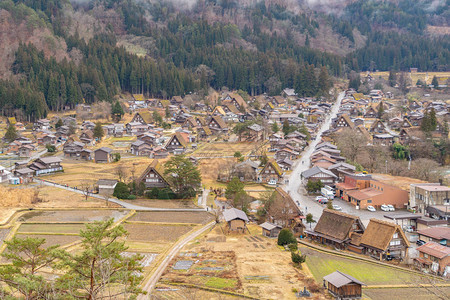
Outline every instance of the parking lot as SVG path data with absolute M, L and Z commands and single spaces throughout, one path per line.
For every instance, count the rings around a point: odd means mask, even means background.
M 399 210 L 392 212 L 386 212 L 379 209 L 375 212 L 371 212 L 366 209 L 361 209 L 357 210 L 354 205 L 337 197 L 333 199 L 333 204 L 341 207 L 343 212 L 353 215 L 355 215 L 359 217 L 365 226 L 367 226 L 371 218 L 376 218 L 378 219 L 392 222 L 392 220 L 384 217 L 385 215 L 394 214 L 399 212 Z M 323 209 L 327 208 L 327 204 L 320 204 L 315 200 L 316 196 L 307 196 L 303 198 L 306 203 L 300 203 L 300 205 L 305 214 L 310 213 L 314 214 L 313 215 L 316 222 L 322 213 Z M 311 225 L 314 227 L 314 224 Z

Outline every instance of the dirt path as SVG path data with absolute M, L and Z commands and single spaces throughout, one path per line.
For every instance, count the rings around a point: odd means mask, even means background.
M 139 296 L 137 300 L 142 300 L 151 299 L 151 294 L 153 289 L 169 263 L 187 243 L 191 241 L 204 232 L 211 228 L 216 222 L 212 222 L 195 231 L 176 243 L 169 252 L 164 259 L 159 265 L 155 271 L 144 285 L 143 290 L 149 294 Z

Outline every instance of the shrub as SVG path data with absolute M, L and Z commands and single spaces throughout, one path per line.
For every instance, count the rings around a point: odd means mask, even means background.
M 48 144 L 46 146 L 47 151 L 50 153 L 56 152 L 56 147 L 54 145 Z
M 112 154 L 113 157 L 113 161 L 116 162 L 120 161 L 121 157 L 120 153 L 116 153 Z
M 128 200 L 135 200 L 137 198 L 136 195 L 129 195 L 128 198 Z
M 291 257 L 292 261 L 294 264 L 298 264 L 301 265 L 302 263 L 306 261 L 306 255 L 302 255 L 295 252 L 291 252 Z
M 278 236 L 278 245 L 280 245 L 282 246 L 294 243 L 298 243 L 297 242 L 293 234 L 289 229 L 286 228 L 281 230 Z
M 297 243 L 290 243 L 292 244 L 288 244 L 288 247 L 291 252 L 297 251 L 298 249 Z
M 128 187 L 125 183 L 121 182 L 118 182 L 114 190 L 113 195 L 114 196 L 120 199 L 129 199 L 130 195 L 130 192 Z
M 158 198 L 159 190 L 159 189 L 155 187 L 156 188 L 152 188 L 152 190 L 146 192 L 145 194 L 147 198 L 154 199 Z

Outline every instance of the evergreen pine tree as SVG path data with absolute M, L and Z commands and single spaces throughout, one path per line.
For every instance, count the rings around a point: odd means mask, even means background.
M 93 132 L 94 136 L 94 138 L 99 139 L 97 140 L 101 140 L 102 139 L 104 135 L 104 131 L 102 126 L 100 122 L 97 122 L 95 125 Z

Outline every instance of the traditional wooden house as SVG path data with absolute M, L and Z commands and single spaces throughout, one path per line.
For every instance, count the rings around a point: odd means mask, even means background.
M 255 161 L 247 160 L 242 162 L 235 165 L 233 170 L 232 172 L 232 176 L 235 177 L 239 178 L 240 181 L 245 182 L 253 182 L 257 181 L 259 164 L 259 161 Z
M 162 166 L 159 162 L 158 159 L 154 159 L 138 179 L 138 183 L 144 183 L 146 189 L 159 188 L 165 188 L 169 187 L 169 183 L 167 181 L 164 176 L 164 170 Z
M 354 123 L 352 122 L 350 118 L 347 114 L 343 114 L 336 120 L 335 127 L 338 128 L 343 127 L 347 127 L 351 129 L 354 129 L 355 127 Z
M 212 136 L 212 132 L 209 127 L 205 126 L 204 126 L 197 128 L 197 137 L 199 140 L 203 140 L 208 138 L 208 137 Z
M 34 152 L 34 147 L 30 144 L 23 144 L 19 147 L 18 152 L 18 156 L 21 157 L 30 157 L 32 152 L 33 150 Z
M 80 158 L 84 160 L 88 160 L 86 161 L 92 160 L 92 157 L 93 151 L 88 149 L 84 149 L 80 151 Z
M 150 156 L 151 158 L 158 159 L 163 159 L 167 158 L 169 154 L 165 148 L 159 147 L 155 147 L 153 150 L 152 154 Z
M 278 237 L 278 235 L 282 228 L 281 226 L 269 222 L 265 222 L 260 225 L 260 226 L 262 229 L 262 235 L 267 237 L 274 238 Z
M 80 156 L 80 154 L 84 147 L 84 145 L 82 142 L 74 141 L 67 141 L 63 146 L 63 152 L 65 157 L 72 158 L 76 158 Z
M 398 130 L 402 127 L 403 121 L 403 119 L 397 116 L 390 119 L 389 119 L 388 123 L 391 129 Z
M 36 176 L 43 174 L 48 174 L 62 171 L 64 169 L 61 165 L 61 159 L 57 157 L 42 157 L 44 158 L 39 158 L 33 161 L 28 167 L 34 171 Z
M 14 171 L 14 175 L 19 178 L 20 178 L 20 182 L 24 184 L 29 183 L 30 183 L 33 181 L 33 177 L 35 172 L 36 171 L 32 169 L 27 167 L 23 167 L 25 168 L 15 169 Z
M 246 214 L 241 210 L 235 208 L 231 208 L 229 209 L 225 209 L 223 212 L 223 216 L 227 224 L 226 225 L 226 231 L 230 233 L 230 232 L 243 233 L 248 230 L 246 226 L 246 224 L 249 220 Z
M 165 147 L 165 148 L 168 152 L 176 154 L 180 154 L 184 153 L 187 148 L 188 144 L 188 141 L 182 133 L 178 132 L 174 133 L 176 134 L 173 134 L 167 143 Z
M 97 163 L 108 163 L 112 161 L 113 160 L 112 156 L 112 152 L 113 150 L 107 147 L 102 147 L 100 148 L 95 150 L 94 153 L 94 161 Z
M 417 258 L 414 259 L 414 265 L 420 270 L 424 271 L 441 276 L 445 274 L 447 278 L 450 277 L 450 247 L 445 246 L 434 242 L 427 242 L 427 243 L 417 248 L 416 249 L 419 254 Z
M 374 106 L 372 106 L 372 105 L 368 107 L 364 115 L 365 118 L 376 118 L 378 115 L 378 113 Z
M 150 156 L 151 153 L 153 149 L 153 146 L 147 142 L 142 140 L 138 140 L 132 143 L 131 142 L 130 150 L 131 154 L 133 154 L 137 156 Z
M 208 126 L 211 131 L 215 134 L 219 134 L 226 133 L 228 132 L 228 128 L 226 124 L 223 119 L 219 116 L 215 116 L 213 115 L 208 123 Z
M 258 180 L 260 182 L 272 184 L 276 184 L 280 183 L 283 177 L 283 173 L 281 169 L 278 165 L 275 160 L 271 159 L 266 164 L 259 173 Z
M 37 137 L 37 141 L 39 145 L 46 145 L 50 144 L 51 145 L 55 145 L 57 141 L 56 135 L 50 134 L 45 133 Z
M 223 104 L 230 103 L 234 105 L 237 109 L 239 111 L 245 111 L 248 107 L 248 105 L 242 97 L 237 93 L 228 93 L 224 98 L 222 102 Z
M 131 121 L 129 122 L 132 123 L 141 123 L 139 124 L 147 125 L 153 123 L 153 119 L 152 114 L 151 112 L 147 110 L 143 110 L 143 111 L 136 112 Z
M 95 144 L 94 138 L 94 134 L 93 131 L 89 130 L 84 130 L 80 135 L 80 141 L 84 143 L 84 144 L 88 144 L 92 145 Z
M 376 119 L 371 126 L 369 131 L 372 133 L 385 133 L 387 132 L 385 124 L 379 119 Z
M 335 299 L 358 299 L 362 297 L 362 286 L 365 284 L 351 276 L 338 271 L 332 273 L 323 277 L 323 285 L 328 291 Z
M 359 217 L 329 209 L 324 209 L 322 214 L 314 229 L 315 230 L 305 230 L 308 237 L 321 243 L 331 245 L 339 249 L 347 249 L 351 242 L 352 234 L 362 234 L 365 230 L 364 226 L 359 218 Z
M 338 177 L 330 171 L 326 169 L 316 166 L 313 167 L 301 173 L 301 179 L 305 181 L 318 181 L 320 180 L 323 184 L 327 185 L 334 186 L 335 183 Z
M 266 206 L 267 211 L 266 220 L 283 228 L 288 228 L 292 230 L 295 236 L 303 236 L 305 227 L 302 221 L 304 218 L 303 214 L 300 209 L 299 205 L 297 205 L 289 194 L 285 192 L 281 187 L 277 187 L 271 196 L 271 200 L 270 204 Z
M 404 258 L 408 255 L 407 248 L 411 246 L 408 240 L 400 226 L 393 223 L 388 222 L 373 218 L 371 218 L 369 223 L 361 238 L 360 244 L 363 248 L 364 253 L 380 260 L 385 259 L 387 256 L 399 258 Z

